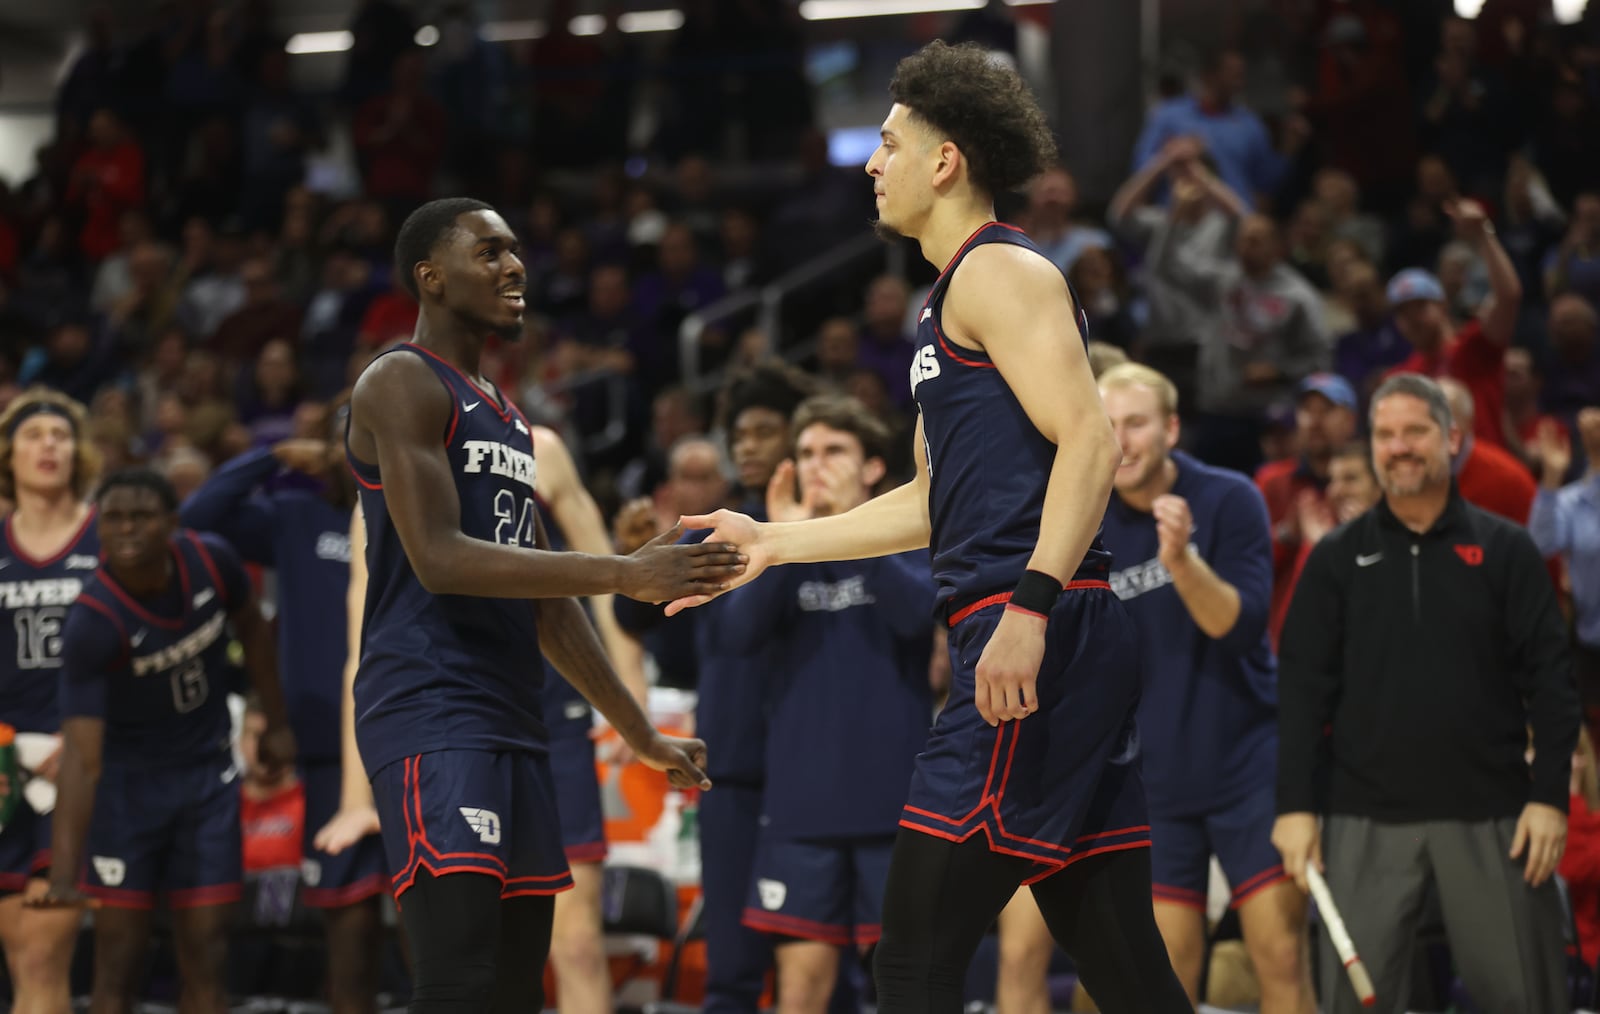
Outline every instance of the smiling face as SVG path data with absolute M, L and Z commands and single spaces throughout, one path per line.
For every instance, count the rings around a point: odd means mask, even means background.
M 1389 497 L 1415 497 L 1449 483 L 1451 457 L 1459 449 L 1460 435 L 1454 427 L 1447 434 L 1432 416 L 1425 401 L 1410 394 L 1396 393 L 1385 397 L 1372 408 L 1372 447 L 1379 485 Z
M 873 179 L 879 228 L 896 234 L 914 236 L 929 213 L 935 194 L 932 178 L 940 167 L 941 155 L 928 126 L 916 117 L 908 107 L 896 103 L 880 128 L 880 144 L 866 163 L 865 170 Z
M 1124 455 L 1114 476 L 1114 488 L 1123 495 L 1132 495 L 1147 489 L 1160 478 L 1178 439 L 1179 419 L 1163 410 L 1159 394 L 1147 385 L 1134 383 L 1103 389 L 1102 394 L 1104 406 Z
M 42 412 L 23 420 L 13 435 L 11 465 L 16 489 L 46 496 L 56 495 L 72 486 L 77 446 L 72 426 L 68 419 L 53 412 Z
M 1331 459 L 1329 466 L 1329 480 L 1325 498 L 1340 523 L 1351 520 L 1375 504 L 1381 497 L 1381 491 L 1369 464 L 1365 450 L 1358 452 L 1340 452 Z
M 510 341 L 522 338 L 526 273 L 519 255 L 520 244 L 502 217 L 489 209 L 462 213 L 456 220 L 456 227 L 444 235 L 426 260 L 418 265 L 419 285 L 426 293 L 434 296 L 445 309 L 476 331 L 492 333 Z

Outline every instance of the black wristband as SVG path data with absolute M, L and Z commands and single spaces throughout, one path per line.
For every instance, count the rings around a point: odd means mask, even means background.
M 1044 618 L 1048 616 L 1063 590 L 1061 582 L 1051 575 L 1036 570 L 1026 570 L 1012 593 L 1008 607 Z

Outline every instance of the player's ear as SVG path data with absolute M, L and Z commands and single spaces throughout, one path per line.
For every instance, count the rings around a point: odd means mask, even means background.
M 953 141 L 946 140 L 940 143 L 936 150 L 937 159 L 932 180 L 934 187 L 941 187 L 954 180 L 959 170 L 964 163 L 964 155 Z
M 436 264 L 428 260 L 418 261 L 414 269 L 414 280 L 419 291 L 437 295 L 442 288 L 443 282 L 442 273 Z
M 875 488 L 883 479 L 886 474 L 887 468 L 883 459 L 879 457 L 871 457 L 866 460 L 863 467 L 862 477 L 865 485 L 870 488 Z

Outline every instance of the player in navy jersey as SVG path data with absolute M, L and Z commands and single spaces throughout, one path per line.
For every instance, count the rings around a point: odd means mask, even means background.
M 1135 628 L 1107 582 L 1110 561 L 1097 536 L 1120 453 L 1091 376 L 1078 312 L 1062 275 L 1021 232 L 994 221 L 993 197 L 1036 176 L 1055 156 L 1046 121 L 1016 72 L 978 46 L 934 43 L 901 62 L 889 87 L 895 101 L 869 163 L 882 229 L 914 238 L 940 272 L 921 313 L 911 380 L 920 412 L 915 443 L 919 480 L 836 517 L 766 525 L 728 511 L 683 520 L 741 548 L 750 561 L 738 584 L 774 564 L 865 558 L 930 547 L 954 673 L 950 699 L 917 763 L 892 860 L 876 962 L 880 1013 L 945 1014 L 961 1010 L 964 974 L 981 938 L 1020 883 L 1029 882 L 1053 935 L 1075 959 L 1086 987 L 1107 1014 L 1192 1010 L 1173 972 L 1152 916 L 1148 830 L 1133 720 L 1140 689 Z M 671 613 L 707 600 L 702 595 L 669 604 Z
M 757 843 L 766 770 L 767 674 L 777 661 L 770 644 L 746 652 L 731 647 L 729 626 L 739 621 L 718 603 L 703 611 L 673 618 L 673 624 L 692 623 L 698 668 L 696 732 L 712 745 L 710 773 L 719 789 L 700 800 L 701 872 L 707 963 L 704 1009 L 707 1014 L 756 1014 L 773 957 L 769 937 L 742 924 Z M 765 494 L 777 468 L 792 452 L 789 418 L 808 393 L 807 378 L 780 364 L 767 364 L 733 378 L 727 385 L 725 416 L 730 451 L 742 491 L 742 510 L 765 519 Z M 642 634 L 663 619 L 661 608 L 617 599 L 618 620 L 629 631 Z M 703 539 L 707 532 L 691 532 L 686 538 Z
M 523 414 L 479 374 L 483 345 L 492 333 L 514 340 L 521 336 L 525 274 L 513 232 L 493 209 L 477 200 L 447 199 L 424 204 L 405 219 L 396 242 L 396 273 L 421 306 L 414 341 L 387 351 L 369 365 L 355 384 L 346 443 L 366 525 L 368 582 L 359 671 L 354 684 L 355 735 L 373 790 L 386 852 L 411 949 L 414 1013 L 540 1009 L 542 968 L 550 943 L 553 895 L 571 885 L 556 823 L 541 699 L 540 650 L 610 721 L 643 762 L 667 772 L 675 785 L 706 785 L 703 743 L 660 736 L 616 676 L 575 596 L 619 593 L 657 602 L 694 589 L 713 592 L 744 569 L 740 555 L 721 543 L 675 546 L 673 531 L 625 558 L 551 552 L 536 505 L 532 435 Z
M 1139 626 L 1145 685 L 1139 716 L 1151 828 L 1155 915 L 1175 967 L 1192 999 L 1197 999 L 1206 949 L 1205 903 L 1211 855 L 1216 855 L 1229 882 L 1258 982 L 1263 1014 L 1308 1014 L 1316 1007 L 1305 957 L 1305 897 L 1290 882 L 1271 842 L 1277 749 L 1276 666 L 1267 638 L 1273 570 L 1270 522 L 1261 494 L 1247 478 L 1230 470 L 1214 469 L 1176 450 L 1180 434 L 1176 389 L 1165 376 L 1140 364 L 1122 364 L 1101 375 L 1098 384 L 1124 453 L 1104 527 L 1104 541 L 1117 563 L 1110 581 Z M 1047 928 L 1021 895 L 1002 915 L 1001 932 L 1011 953 L 1031 956 L 1031 968 L 1001 966 L 1001 981 L 1033 991 L 1042 1003 L 1050 943 Z
M 775 937 L 778 973 L 778 1010 L 783 1014 L 822 1014 L 828 1009 L 843 949 L 864 951 L 877 943 L 889 859 L 915 755 L 926 740 L 933 713 L 929 671 L 934 588 L 925 553 L 917 551 L 879 559 L 799 565 L 774 572 L 726 596 L 728 647 L 748 651 L 770 644 L 775 664 L 769 673 L 749 674 L 772 681 L 761 831 L 744 913 L 745 924 Z M 884 476 L 889 433 L 882 423 L 853 398 L 825 394 L 802 403 L 790 425 L 796 436 L 795 460 L 782 463 L 769 486 L 768 515 L 778 521 L 836 515 L 864 503 Z
M 244 648 L 246 669 L 269 723 L 258 748 L 263 763 L 275 767 L 294 762 L 294 745 L 278 684 L 274 639 L 255 602 L 248 577 L 237 555 L 222 540 L 177 528 L 177 497 L 168 481 L 149 469 L 127 469 L 107 476 L 97 496 L 98 528 L 105 558 L 67 615 L 60 699 L 64 742 L 48 892 L 30 902 L 46 907 L 77 906 L 85 894 L 100 901 L 95 917 L 94 1010 L 131 1011 L 147 957 L 152 908 L 161 894 L 170 910 L 181 987 L 180 1008 L 187 1011 L 224 1011 L 227 933 L 242 874 L 239 775 L 231 750 L 227 658 L 230 622 Z
M 349 522 L 356 490 L 337 441 L 296 438 L 245 453 L 225 464 L 183 504 L 179 519 L 185 527 L 222 535 L 246 561 L 273 568 L 277 578 L 277 627 L 286 710 L 297 741 L 306 802 L 303 898 L 307 905 L 323 911 L 328 944 L 328 989 L 330 1006 L 339 1014 L 361 1014 L 375 1010 L 382 929 L 378 899 L 388 882 L 380 840 L 372 835 L 336 856 L 316 848 L 311 836 L 334 816 L 341 799 L 340 732 L 341 679 L 347 652 L 344 605 L 350 565 Z M 273 481 L 283 467 L 324 480 L 321 490 Z M 343 401 L 335 401 L 330 415 L 343 435 Z
M 595 758 L 590 706 L 560 674 L 549 670 L 547 662 L 543 706 L 550 733 L 551 766 L 565 854 L 572 871 L 573 890 L 556 895 L 551 951 L 562 1014 L 611 1011 L 612 985 L 604 949 L 600 863 L 607 854 Z M 557 526 L 552 540 L 573 531 L 577 549 L 592 551 L 608 549 L 609 542 L 599 510 L 580 481 L 570 457 L 559 437 L 546 427 L 533 426 L 532 436 L 539 467 L 536 490 L 541 510 L 548 510 Z M 378 817 L 350 724 L 346 738 L 345 777 L 339 811 L 316 834 L 318 848 L 338 856 L 380 832 Z M 345 682 L 347 694 L 352 692 L 367 583 L 364 524 L 358 509 L 350 523 L 351 562 L 347 610 L 351 647 Z M 621 636 L 609 614 L 609 596 L 594 599 L 596 627 L 611 652 Z M 641 701 L 646 690 L 641 680 L 629 690 Z
M 98 454 L 85 435 L 86 413 L 80 404 L 53 390 L 33 388 L 15 397 L 0 416 L 0 496 L 16 505 L 4 524 L 5 544 L 0 550 L 0 720 L 22 734 L 58 734 L 60 726 L 57 688 L 61 672 L 62 628 L 68 608 L 98 564 L 99 542 L 87 496 L 99 469 Z M 22 799 L 0 834 L 0 932 L 14 993 L 12 1009 L 20 1014 L 63 1014 L 70 1009 L 69 972 L 79 920 L 78 913 L 34 910 L 23 906 L 23 892 L 46 876 L 50 865 L 50 820 Z M 54 782 L 59 765 L 59 747 L 32 771 L 32 777 Z M 21 792 L 22 784 L 6 785 L 5 792 Z

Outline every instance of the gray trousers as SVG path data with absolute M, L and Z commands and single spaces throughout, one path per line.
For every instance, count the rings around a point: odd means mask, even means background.
M 1329 1014 L 1403 1014 L 1409 999 L 1412 954 L 1428 881 L 1436 885 L 1455 969 L 1484 1014 L 1553 1014 L 1568 1011 L 1562 910 L 1553 880 L 1533 889 L 1523 881 L 1524 860 L 1509 860 L 1516 820 L 1388 824 L 1357 817 L 1331 816 L 1323 823 L 1323 853 L 1328 885 L 1356 948 L 1374 981 L 1377 1007 L 1362 1008 L 1324 930 L 1319 932 L 1322 1009 Z

